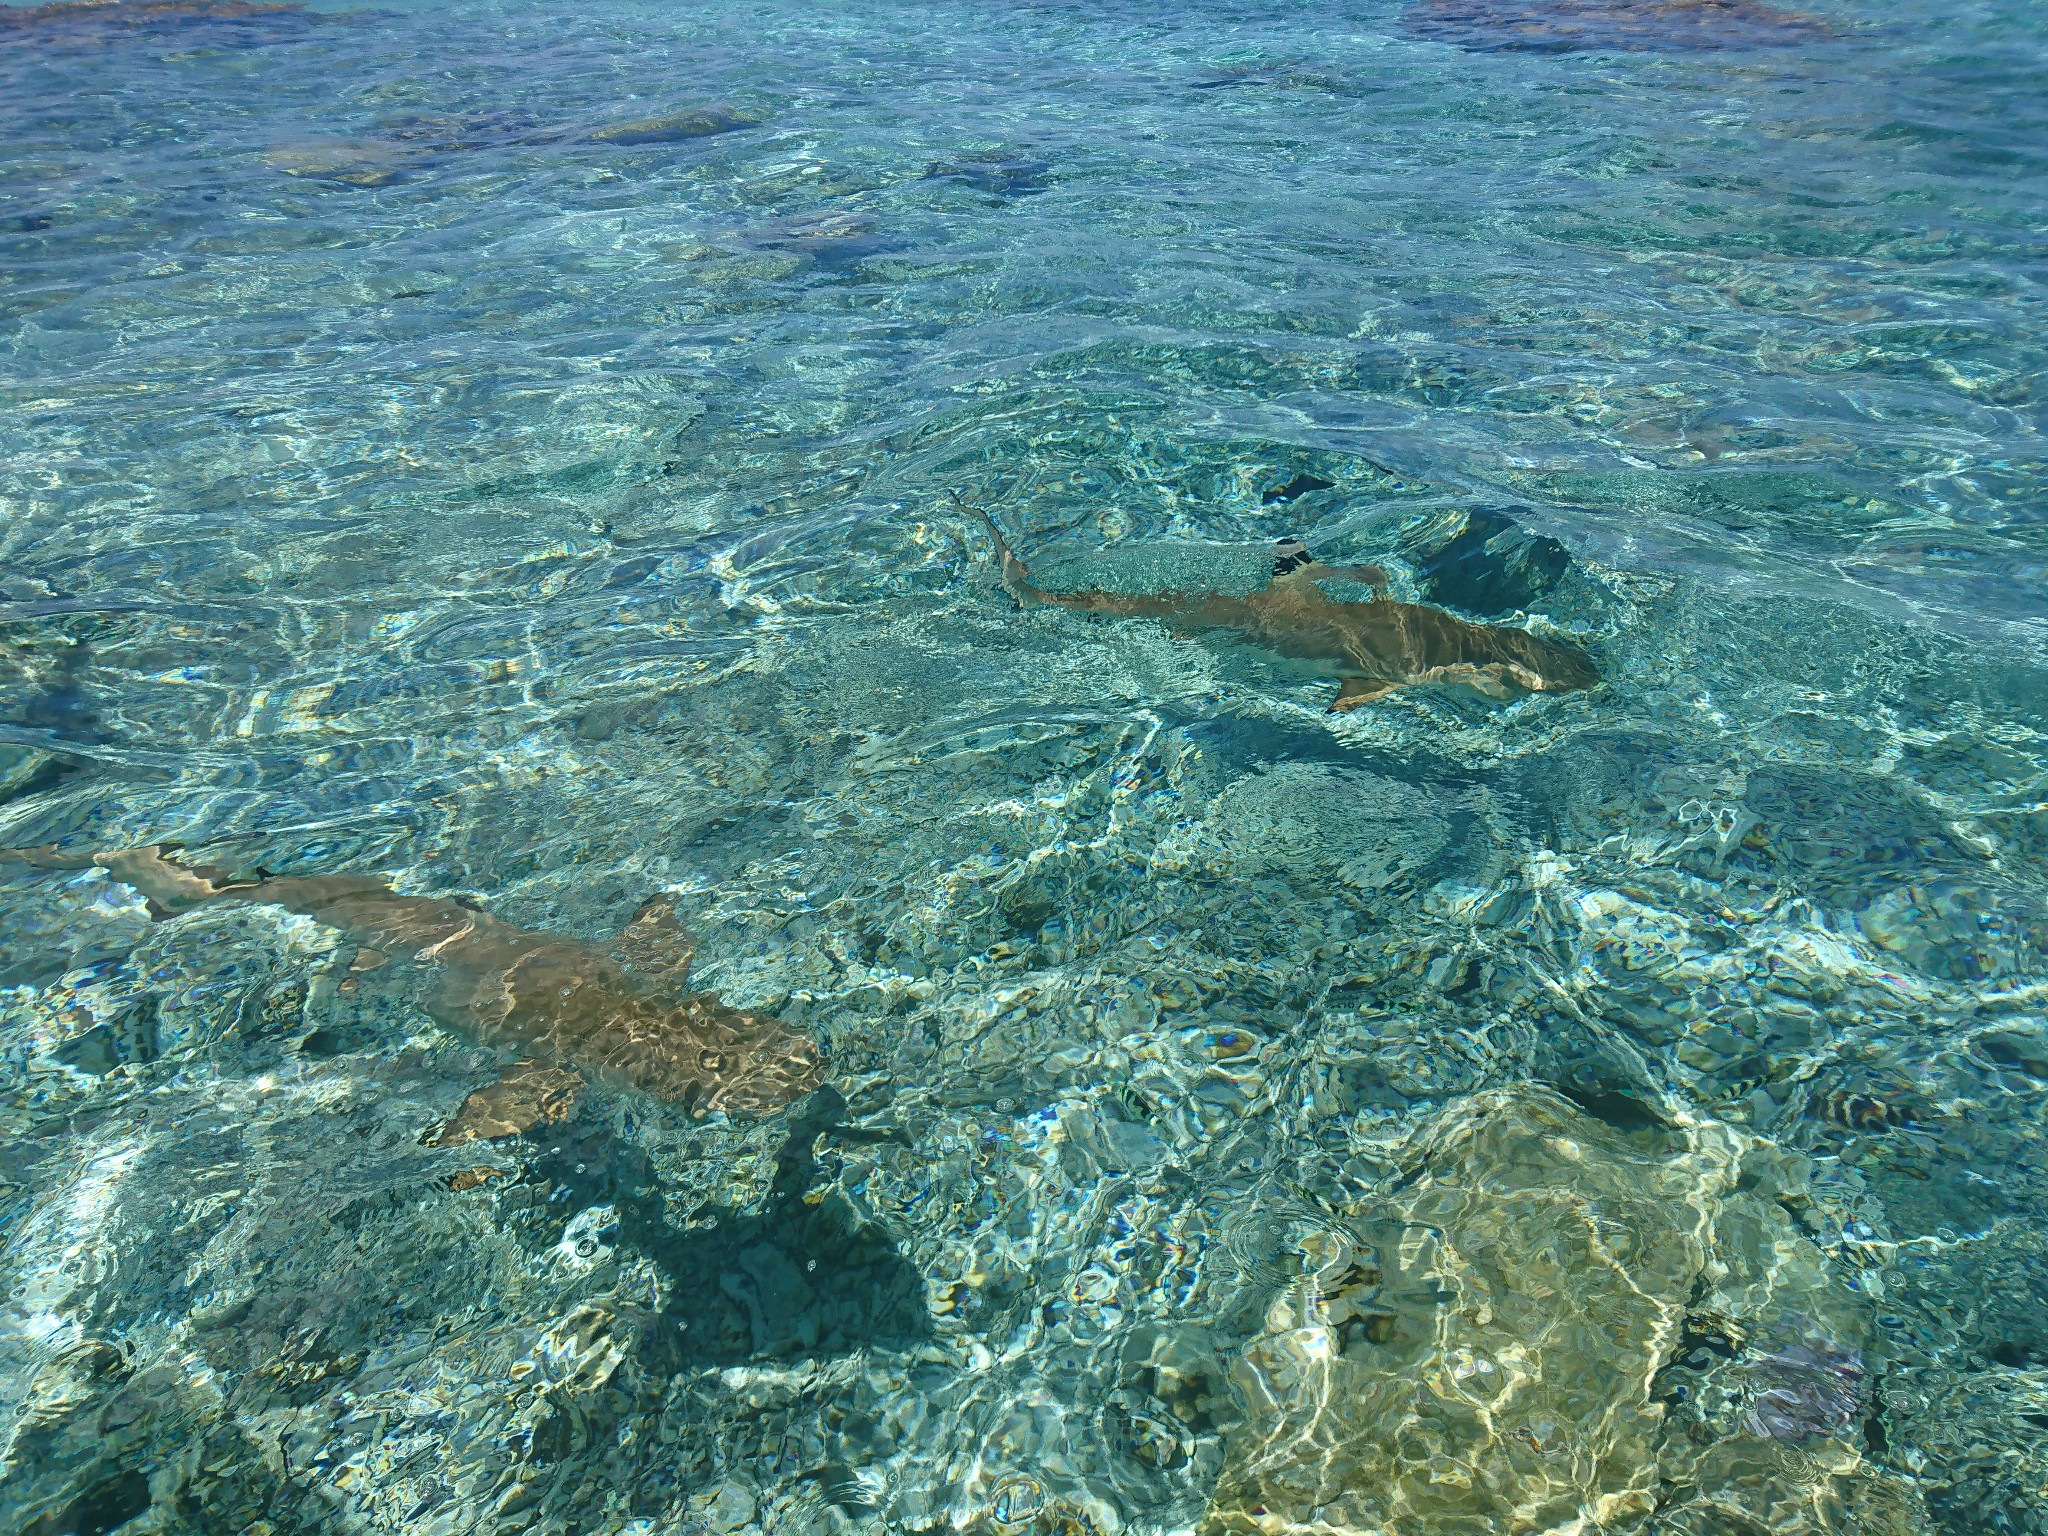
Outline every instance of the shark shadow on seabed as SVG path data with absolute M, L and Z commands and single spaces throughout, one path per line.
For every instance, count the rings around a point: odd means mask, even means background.
M 825 1181 L 818 1149 L 824 1144 L 887 1139 L 888 1134 L 846 1127 L 844 1098 L 827 1085 L 791 1117 L 767 1197 L 755 1212 L 707 1204 L 689 1213 L 682 1227 L 671 1218 L 655 1172 L 641 1149 L 616 1140 L 606 1126 L 566 1124 L 537 1131 L 524 1148 L 529 1177 L 578 1207 L 609 1206 L 617 1218 L 612 1242 L 650 1258 L 670 1279 L 667 1298 L 659 1311 L 643 1321 L 639 1350 L 642 1367 L 667 1371 L 748 1362 L 829 1358 L 872 1347 L 903 1348 L 931 1335 L 923 1275 L 898 1253 L 888 1234 L 860 1216 L 851 1203 Z
M 416 1186 L 317 1210 L 303 1198 L 286 1210 L 249 1213 L 258 1245 L 199 1266 L 228 1287 L 185 1295 L 171 1315 L 198 1301 L 170 1338 L 144 1328 L 140 1348 L 123 1338 L 134 1310 L 74 1295 L 63 1309 L 73 1340 L 43 1351 L 19 1414 L 0 1413 L 0 1528 L 27 1536 L 86 1536 L 156 1515 L 151 1531 L 249 1530 L 260 1516 L 281 1532 L 353 1530 L 385 1491 L 335 1472 L 386 1438 L 390 1395 L 431 1403 L 440 1371 L 473 1365 L 479 1300 L 489 1316 L 482 1329 L 532 1349 L 550 1384 L 520 1397 L 493 1380 L 458 1409 L 399 1410 L 400 1433 L 422 1436 L 451 1485 L 469 1475 L 455 1499 L 486 1516 L 509 1489 L 551 1514 L 586 1508 L 593 1473 L 647 1516 L 670 1510 L 686 1494 L 691 1453 L 650 1429 L 671 1420 L 677 1378 L 746 1361 L 812 1363 L 871 1347 L 908 1349 L 930 1334 L 921 1276 L 825 1182 L 814 1147 L 864 1135 L 839 1126 L 844 1103 L 827 1087 L 791 1118 L 769 1196 L 755 1212 L 704 1206 L 671 1220 L 661 1179 L 642 1150 L 597 1122 L 550 1127 L 519 1148 L 526 1171 L 493 1208 L 461 1194 L 422 1198 Z M 560 1318 L 478 1292 L 495 1263 L 550 1268 L 557 1237 L 576 1249 L 578 1269 L 645 1255 L 664 1276 L 655 1306 L 628 1299 L 603 1276 Z M 858 1508 L 859 1488 L 835 1488 L 830 1459 L 793 1470 Z M 126 1206 L 116 1244 L 133 1249 L 153 1236 Z M 875 1431 L 857 1424 L 841 1429 L 832 1450 L 860 1454 Z M 175 1156 L 155 1161 L 147 1178 L 176 1174 Z M 147 1286 L 127 1293 L 150 1307 L 166 1298 Z M 528 1303 L 557 1285 L 512 1286 Z M 393 1349 L 398 1338 L 434 1341 L 408 1354 Z
M 18 700 L 0 720 L 0 805 L 51 790 L 82 767 L 81 756 L 66 749 L 71 743 L 89 745 L 102 739 L 85 680 L 90 648 L 75 639 L 54 648 L 0 639 L 0 695 Z

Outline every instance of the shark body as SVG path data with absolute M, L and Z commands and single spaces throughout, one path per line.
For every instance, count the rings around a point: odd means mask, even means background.
M 1315 560 L 1297 538 L 1278 542 L 1273 576 L 1263 588 L 1243 597 L 1214 593 L 1123 594 L 1100 591 L 1053 592 L 1037 586 L 988 513 L 960 502 L 985 523 L 994 541 L 1005 587 L 1021 604 L 1054 604 L 1093 613 L 1160 619 L 1177 628 L 1234 632 L 1256 646 L 1340 679 L 1331 711 L 1348 712 L 1405 687 L 1433 683 L 1462 684 L 1499 700 L 1524 692 L 1563 693 L 1592 687 L 1601 679 L 1594 662 L 1579 648 L 1516 628 L 1475 623 L 1435 607 L 1397 602 L 1378 595 L 1387 575 L 1376 566 L 1334 567 Z M 1376 589 L 1372 601 L 1348 602 L 1329 598 L 1321 584 L 1331 579 L 1357 582 Z
M 1795 46 L 1828 37 L 1830 29 L 1814 15 L 1778 9 L 1760 0 L 1414 0 L 1402 18 L 1410 34 L 1476 51 L 1525 51 L 1560 53 L 1586 50 L 1684 52 L 1719 50 L 1755 50 Z
M 520 1058 L 502 1081 L 478 1090 L 438 1139 L 444 1144 L 505 1134 L 563 1114 L 585 1076 L 593 1076 L 681 1106 L 696 1118 L 718 1110 L 741 1116 L 760 1115 L 802 1096 L 824 1080 L 824 1064 L 815 1042 L 779 1019 L 727 1006 L 710 993 L 685 991 L 692 949 L 665 897 L 649 902 L 606 951 L 549 934 L 525 930 L 453 899 L 398 893 L 373 876 L 343 875 L 241 877 L 175 857 L 163 846 L 88 854 L 49 847 L 14 851 L 13 857 L 46 868 L 98 868 L 147 897 L 153 914 L 166 917 L 212 901 L 277 906 L 335 928 L 358 947 L 358 970 L 401 957 L 432 969 L 434 980 L 422 1003 L 430 1017 L 481 1044 L 515 1050 Z

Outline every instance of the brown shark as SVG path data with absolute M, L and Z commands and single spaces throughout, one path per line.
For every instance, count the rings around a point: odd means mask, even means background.
M 1177 628 L 1233 631 L 1261 649 L 1309 665 L 1341 682 L 1331 710 L 1345 713 L 1405 687 L 1435 683 L 1462 684 L 1499 700 L 1525 692 L 1558 693 L 1590 688 L 1600 680 L 1593 660 L 1574 646 L 1510 627 L 1474 623 L 1437 608 L 1389 600 L 1380 594 L 1387 577 L 1377 566 L 1334 567 L 1315 560 L 1298 537 L 1278 541 L 1273 574 L 1264 587 L 1244 597 L 1210 593 L 1123 594 L 1100 591 L 1055 592 L 1037 586 L 988 513 L 955 498 L 958 505 L 982 519 L 994 538 L 1005 587 L 1023 604 L 1049 603 L 1112 616 L 1156 617 Z M 1357 582 L 1375 590 L 1372 601 L 1354 602 L 1332 599 L 1321 585 L 1331 579 Z
M 1751 50 L 1790 46 L 1826 37 L 1829 29 L 1815 16 L 1778 9 L 1759 0 L 1415 0 L 1402 18 L 1410 34 L 1476 51 L 1670 51 Z
M 564 1114 L 588 1075 L 679 1105 L 696 1118 L 718 1110 L 745 1117 L 763 1114 L 806 1094 L 825 1078 L 821 1053 L 809 1037 L 777 1019 L 725 1005 L 710 993 L 685 992 L 692 950 L 665 896 L 646 903 L 607 950 L 520 928 L 451 898 L 400 894 L 373 876 L 345 875 L 243 877 L 178 858 L 164 846 L 101 853 L 65 851 L 53 846 L 13 851 L 11 856 L 45 868 L 101 868 L 147 897 L 152 915 L 167 916 L 213 901 L 277 906 L 335 928 L 359 948 L 357 970 L 401 957 L 432 968 L 435 980 L 422 1004 L 433 1019 L 482 1044 L 516 1050 L 521 1057 L 501 1080 L 476 1091 L 436 1140 L 444 1145 L 510 1134 Z
M 177 29 L 212 33 L 218 42 L 260 42 L 274 27 L 303 26 L 319 19 L 297 3 L 267 3 L 263 0 L 59 0 L 39 6 L 0 6 L 0 40 L 13 35 L 30 35 L 39 43 L 105 44 L 120 36 Z

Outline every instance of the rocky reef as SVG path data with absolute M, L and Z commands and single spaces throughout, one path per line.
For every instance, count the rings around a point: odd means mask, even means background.
M 1454 1103 L 1415 1135 L 1385 1192 L 1355 1209 L 1315 1271 L 1284 1291 L 1233 1372 L 1249 1412 L 1233 1436 L 1203 1531 L 1209 1536 L 1273 1536 L 1306 1531 L 1408 1536 L 1550 1531 L 1902 1533 L 1920 1528 L 1910 1489 L 1866 1462 L 1861 1449 L 1872 1327 L 1865 1302 L 1838 1283 L 1793 1216 L 1800 1161 L 1723 1124 L 1691 1121 L 1622 1131 L 1539 1087 L 1484 1091 Z

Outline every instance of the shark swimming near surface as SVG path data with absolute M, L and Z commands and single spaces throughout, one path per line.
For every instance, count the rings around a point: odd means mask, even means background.
M 367 875 L 244 876 L 177 857 L 170 846 L 150 846 L 111 852 L 69 851 L 52 845 L 11 851 L 7 857 L 52 870 L 98 867 L 146 897 L 152 916 L 169 917 L 213 901 L 276 906 L 335 928 L 356 946 L 358 971 L 400 958 L 433 968 L 434 981 L 422 1003 L 430 1017 L 478 1043 L 520 1053 L 502 1079 L 475 1091 L 435 1140 L 442 1146 L 512 1134 L 563 1115 L 589 1076 L 678 1105 L 697 1119 L 716 1111 L 756 1117 L 800 1098 L 824 1081 L 825 1064 L 813 1039 L 776 1018 L 724 1005 L 711 993 L 686 991 L 692 948 L 666 896 L 649 901 L 606 949 L 522 929 L 453 898 L 402 894 Z
M 1375 566 L 1337 567 L 1318 562 L 1298 537 L 1277 541 L 1272 575 L 1264 586 L 1244 597 L 1212 592 L 1129 594 L 1095 591 L 1056 592 L 1037 586 L 989 513 L 956 497 L 955 504 L 983 521 L 994 540 L 1004 586 L 1022 605 L 1053 604 L 1111 616 L 1158 618 L 1179 629 L 1232 631 L 1258 647 L 1340 680 L 1331 711 L 1347 713 L 1403 688 L 1426 684 L 1459 684 L 1503 701 L 1525 692 L 1559 693 L 1592 688 L 1601 678 L 1593 661 L 1577 647 L 1511 627 L 1476 623 L 1437 608 L 1391 600 L 1382 595 L 1387 573 Z M 1375 596 L 1364 602 L 1333 600 L 1321 585 L 1333 579 L 1371 587 Z
M 1404 28 L 1412 35 L 1474 51 L 1530 51 L 1534 52 L 1758 50 L 1799 46 L 1827 38 L 1830 29 L 1816 16 L 1779 9 L 1763 0 L 1414 0 L 1402 17 Z
M 125 0 L 58 0 L 42 5 L 0 5 L 0 39 L 21 37 L 23 47 L 55 44 L 98 48 L 125 38 L 162 39 L 171 34 L 189 45 L 204 43 L 219 47 L 250 47 L 273 41 L 297 41 L 326 19 L 291 0 Z

